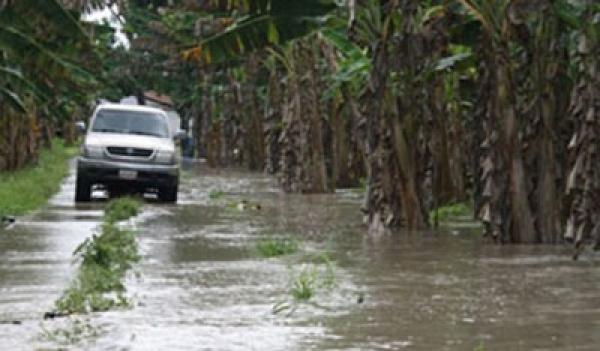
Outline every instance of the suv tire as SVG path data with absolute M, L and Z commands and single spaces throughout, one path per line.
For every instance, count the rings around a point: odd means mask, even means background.
M 174 184 L 176 185 L 162 187 L 159 189 L 158 198 L 161 202 L 166 202 L 173 203 L 177 202 L 178 194 L 178 184 Z
M 78 202 L 89 202 L 91 199 L 91 185 L 89 181 L 85 178 L 83 177 L 78 175 L 76 180 L 75 195 L 75 201 Z

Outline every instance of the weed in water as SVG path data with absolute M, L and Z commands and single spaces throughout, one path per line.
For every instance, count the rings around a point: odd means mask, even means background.
M 259 241 L 256 245 L 256 249 L 261 256 L 269 258 L 274 257 L 285 255 L 292 254 L 298 251 L 299 247 L 298 243 L 294 240 L 290 238 L 270 238 Z
M 473 206 L 467 202 L 458 203 L 452 204 L 435 209 L 430 212 L 429 217 L 431 223 L 435 223 L 437 217 L 437 222 L 442 222 L 451 220 L 458 217 L 468 216 L 472 214 L 473 210 Z
M 58 312 L 50 315 L 66 315 L 74 313 L 82 313 L 104 311 L 117 307 L 123 307 L 128 305 L 128 300 L 124 297 L 125 287 L 122 283 L 126 273 L 139 258 L 135 234 L 132 230 L 120 228 L 115 222 L 126 219 L 138 213 L 139 201 L 128 198 L 123 198 L 111 202 L 106 209 L 104 222 L 100 228 L 100 234 L 87 239 L 77 247 L 74 253 L 81 263 L 76 277 L 70 287 L 56 303 L 56 308 Z
M 110 201 L 105 208 L 105 221 L 111 223 L 125 220 L 138 214 L 141 203 L 138 199 L 133 198 L 129 197 L 123 197 Z
M 52 330 L 48 330 L 42 326 L 42 336 L 48 340 L 63 345 L 74 345 L 86 340 L 100 336 L 104 332 L 98 327 L 94 326 L 87 320 L 73 319 L 67 327 L 60 328 Z
M 308 301 L 314 296 L 318 281 L 318 277 L 319 277 L 317 268 L 313 265 L 303 265 L 299 273 L 294 275 L 292 285 L 290 292 L 295 301 Z
M 226 194 L 222 191 L 218 190 L 214 190 L 209 193 L 209 198 L 212 200 L 217 200 L 223 197 Z

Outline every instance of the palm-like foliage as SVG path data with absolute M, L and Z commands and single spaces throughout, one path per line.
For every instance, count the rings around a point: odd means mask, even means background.
M 336 8 L 335 2 L 331 0 L 307 0 L 297 1 L 275 0 L 259 0 L 255 1 L 235 0 L 230 3 L 230 8 L 240 14 L 231 25 L 221 32 L 200 41 L 198 46 L 185 52 L 185 57 L 194 59 L 208 64 L 227 60 L 238 56 L 270 45 L 281 44 L 292 39 L 305 35 L 316 28 L 324 16 Z
M 96 79 L 83 66 L 92 67 L 95 60 L 94 48 L 84 29 L 86 25 L 79 21 L 80 14 L 79 9 L 68 9 L 61 1 L 55 0 L 40 1 L 35 0 L 3 1 L 0 11 L 0 143 L 3 150 L 0 154 L 0 168 L 17 168 L 36 157 L 41 138 L 47 141 L 52 137 L 52 130 L 64 120 L 71 119 L 76 109 L 85 109 L 89 98 L 88 90 Z

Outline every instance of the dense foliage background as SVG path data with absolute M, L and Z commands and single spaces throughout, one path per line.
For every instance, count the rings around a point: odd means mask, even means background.
M 419 229 L 432 225 L 429 213 L 440 205 L 472 201 L 475 217 L 482 221 L 487 236 L 500 243 L 556 243 L 573 240 L 578 248 L 590 241 L 600 248 L 600 90 L 600 4 L 592 0 L 347 0 L 254 0 L 148 0 L 110 1 L 129 40 L 129 47 L 117 46 L 110 26 L 80 22 L 81 13 L 106 6 L 104 1 L 0 1 L 0 165 L 0 169 L 15 169 L 34 159 L 39 147 L 57 129 L 72 140 L 72 121 L 86 115 L 95 98 L 117 98 L 152 90 L 171 96 L 194 138 L 196 155 L 206 157 L 212 167 L 242 166 L 276 175 L 284 191 L 301 193 L 332 192 L 341 187 L 365 187 L 363 211 L 369 230 L 378 232 L 401 227 Z

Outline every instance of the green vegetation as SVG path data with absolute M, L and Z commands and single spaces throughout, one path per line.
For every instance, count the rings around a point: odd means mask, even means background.
M 292 254 L 298 251 L 299 247 L 298 242 L 291 238 L 279 237 L 276 238 L 272 238 L 266 239 L 259 241 L 256 245 L 256 249 L 261 256 L 268 258 Z
M 336 280 L 334 267 L 332 263 L 326 255 L 321 255 L 316 258 L 313 263 L 302 265 L 299 270 L 291 270 L 291 284 L 290 293 L 295 301 L 308 301 L 313 297 L 318 290 L 323 289 L 329 290 L 335 286 L 335 280 Z
M 318 281 L 319 276 L 318 271 L 316 266 L 312 266 L 304 265 L 301 269 L 299 273 L 295 274 L 292 281 L 292 287 L 290 290 L 292 297 L 297 301 L 305 301 L 309 300 L 314 296 Z
M 473 212 L 473 205 L 468 202 L 460 202 L 440 207 L 431 211 L 429 215 L 430 223 L 435 223 L 435 221 L 437 216 L 437 222 L 443 222 L 451 220 L 460 217 L 471 216 Z
M 290 267 L 289 292 L 291 299 L 286 299 L 275 304 L 272 309 L 273 314 L 278 314 L 286 311 L 289 316 L 298 308 L 300 303 L 304 303 L 313 299 L 320 290 L 332 290 L 336 285 L 336 276 L 333 264 L 326 254 L 320 254 L 310 259 L 310 263 L 304 263 L 298 268 Z
M 124 294 L 125 288 L 123 281 L 126 273 L 139 258 L 137 245 L 134 231 L 120 228 L 115 221 L 127 219 L 126 215 L 132 216 L 137 214 L 139 206 L 138 202 L 129 198 L 122 198 L 113 201 L 107 205 L 104 222 L 101 226 L 100 235 L 94 235 L 86 240 L 73 252 L 81 262 L 77 276 L 69 288 L 56 303 L 57 315 L 103 311 L 118 307 L 124 307 L 129 304 Z
M 90 322 L 86 320 L 74 319 L 68 328 L 61 328 L 54 330 L 50 330 L 43 328 L 43 337 L 50 341 L 63 345 L 73 345 L 86 340 L 100 336 L 102 332 L 100 328 L 93 326 Z
M 51 196 L 59 190 L 60 184 L 63 179 L 68 173 L 68 160 L 77 154 L 77 147 L 66 147 L 61 140 L 57 139 L 53 141 L 51 149 L 42 150 L 37 163 L 19 171 L 0 173 L 0 216 L 5 215 L 22 215 L 44 205 Z
M 117 201 L 113 201 L 109 202 L 105 209 L 105 222 L 112 223 L 128 219 L 137 215 L 141 204 L 139 200 L 135 198 L 127 197 L 123 197 Z
M 209 198 L 212 200 L 217 200 L 223 197 L 226 194 L 222 191 L 218 190 L 214 190 L 209 193 Z

